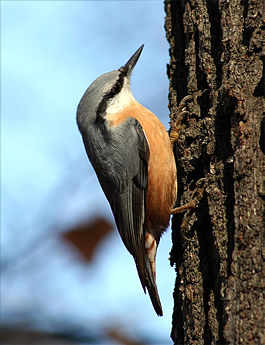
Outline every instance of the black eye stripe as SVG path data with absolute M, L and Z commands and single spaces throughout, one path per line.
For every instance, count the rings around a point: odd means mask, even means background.
M 116 82 L 112 88 L 109 92 L 108 94 L 109 98 L 111 98 L 118 94 L 121 90 L 123 86 L 124 80 L 124 75 L 121 73 L 118 80 Z
M 122 87 L 122 85 L 119 80 L 118 80 L 111 90 L 110 93 L 111 94 L 115 95 L 119 93 Z
M 124 77 L 125 77 L 123 73 L 120 73 L 118 80 L 115 83 L 109 92 L 108 92 L 104 95 L 102 100 L 99 105 L 97 110 L 96 113 L 97 116 L 96 121 L 104 121 L 103 116 L 105 114 L 107 106 L 108 101 L 120 92 L 123 86 L 124 82 Z

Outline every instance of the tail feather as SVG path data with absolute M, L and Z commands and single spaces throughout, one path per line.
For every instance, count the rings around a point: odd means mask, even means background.
M 138 273 L 144 292 L 146 293 L 146 288 L 147 288 L 151 301 L 156 312 L 158 316 L 162 316 L 163 314 L 162 308 L 157 288 L 156 283 L 156 276 L 155 261 L 157 246 L 157 242 L 154 237 L 150 233 L 146 233 L 144 247 L 138 251 L 137 256 L 134 256 L 135 261 Z
M 142 287 L 144 291 L 145 294 L 146 292 L 146 277 L 145 268 L 145 264 L 142 264 L 142 260 L 135 260 L 137 270 L 138 274 Z
M 158 292 L 156 284 L 154 275 L 152 271 L 151 264 L 148 258 L 146 261 L 146 284 L 151 301 L 156 312 L 158 316 L 162 316 L 163 314 L 162 308 Z

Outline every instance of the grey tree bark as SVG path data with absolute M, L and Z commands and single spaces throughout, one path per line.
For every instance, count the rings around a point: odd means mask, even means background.
M 185 95 L 194 95 L 194 99 L 186 104 L 191 114 L 183 119 L 183 126 L 175 150 L 178 172 L 178 204 L 184 204 L 191 199 L 197 181 L 206 177 L 206 189 L 197 209 L 191 212 L 187 227 L 182 228 L 186 236 L 181 235 L 180 228 L 185 214 L 175 214 L 172 224 L 172 239 L 171 264 L 175 266 L 177 274 L 174 292 L 174 306 L 171 336 L 175 344 L 199 345 L 204 344 L 265 344 L 264 323 L 264 171 L 264 104 L 264 50 L 262 46 L 265 26 L 263 0 L 165 0 L 166 17 L 165 22 L 166 35 L 170 45 L 170 63 L 168 67 L 169 85 L 169 106 L 172 116 L 177 114 L 178 104 Z M 190 237 L 193 241 L 189 241 L 184 237 Z

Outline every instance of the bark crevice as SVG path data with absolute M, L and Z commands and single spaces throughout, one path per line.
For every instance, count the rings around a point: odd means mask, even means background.
M 216 86 L 217 90 L 221 85 L 222 81 L 222 65 L 221 58 L 223 50 L 222 38 L 221 19 L 220 13 L 218 5 L 218 2 L 210 0 L 206 1 L 210 24 L 211 42 L 211 53 L 216 69 Z

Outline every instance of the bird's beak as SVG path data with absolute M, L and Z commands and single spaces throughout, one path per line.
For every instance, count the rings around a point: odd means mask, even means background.
M 141 54 L 142 50 L 144 46 L 144 44 L 143 43 L 140 47 L 132 56 L 127 62 L 126 64 L 119 69 L 122 72 L 127 76 L 130 76 Z

